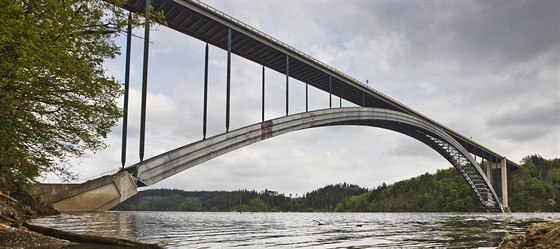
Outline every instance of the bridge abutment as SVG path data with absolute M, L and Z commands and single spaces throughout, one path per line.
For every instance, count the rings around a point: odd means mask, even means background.
M 137 193 L 137 187 L 135 182 L 131 175 L 124 170 L 113 175 L 104 176 L 100 178 L 92 180 L 79 184 L 41 184 L 38 189 L 41 193 L 42 201 L 53 206 L 54 209 L 61 212 L 103 212 L 108 210 Z

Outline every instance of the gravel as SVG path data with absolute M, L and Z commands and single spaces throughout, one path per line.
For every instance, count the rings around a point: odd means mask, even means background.
M 46 236 L 30 231 L 25 228 L 21 227 L 12 227 L 5 223 L 0 223 L 0 248 L 47 248 L 51 249 L 64 248 L 77 248 L 71 246 L 76 245 L 69 242 Z

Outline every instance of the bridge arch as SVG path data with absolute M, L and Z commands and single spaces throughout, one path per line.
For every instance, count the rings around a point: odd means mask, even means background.
M 494 189 L 478 164 L 471 155 L 462 145 L 446 132 L 430 123 L 414 116 L 400 112 L 386 109 L 357 107 L 326 109 L 296 114 L 278 118 L 251 125 L 177 148 L 126 168 L 135 177 L 139 187 L 151 185 L 194 166 L 229 152 L 269 138 L 291 132 L 310 128 L 341 125 L 355 125 L 377 127 L 394 131 L 411 137 L 429 146 L 445 158 L 454 166 L 467 182 L 477 197 L 482 206 L 489 209 L 497 209 L 502 210 L 502 206 Z

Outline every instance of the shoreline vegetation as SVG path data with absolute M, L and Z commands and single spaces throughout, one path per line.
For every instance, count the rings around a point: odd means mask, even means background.
M 142 191 L 112 209 L 116 211 L 168 211 L 275 212 L 486 212 L 480 205 L 475 195 L 466 182 L 454 168 L 439 170 L 434 174 L 425 174 L 388 185 L 384 183 L 380 186 L 370 189 L 347 183 L 329 185 L 298 196 L 286 195 L 276 191 L 266 190 L 259 192 L 252 190 L 224 191 L 186 191 L 175 189 L 152 189 Z M 537 155 L 526 156 L 517 170 L 509 172 L 508 181 L 510 209 L 516 212 L 560 212 L 560 159 L 545 159 Z M 500 196 L 499 171 L 494 171 L 495 180 L 496 191 Z

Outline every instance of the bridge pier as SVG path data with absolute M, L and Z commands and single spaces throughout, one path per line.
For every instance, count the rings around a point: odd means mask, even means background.
M 494 181 L 493 170 L 498 169 L 500 170 L 500 181 L 502 194 L 501 195 L 503 212 L 511 212 L 509 207 L 508 194 L 508 188 L 507 183 L 508 185 L 507 172 L 507 160 L 504 156 L 500 161 L 493 162 L 489 160 L 486 161 L 487 163 L 485 170 L 486 175 L 490 184 L 490 185 L 494 186 Z
M 482 161 L 482 166 L 485 166 L 485 173 L 487 178 L 490 185 L 493 186 L 492 171 L 492 163 L 490 160 L 484 161 L 484 158 Z M 489 191 L 488 195 L 488 199 L 490 199 L 492 195 Z M 484 164 L 485 163 L 487 164 Z
M 492 163 L 489 159 L 488 161 L 487 159 L 486 164 L 487 162 L 486 167 L 486 175 L 488 179 L 490 184 L 493 185 L 492 171 Z
M 509 208 L 508 193 L 508 188 L 507 183 L 508 185 L 507 174 L 507 160 L 504 156 L 500 162 L 501 179 L 502 195 L 502 203 L 504 212 L 512 212 Z

